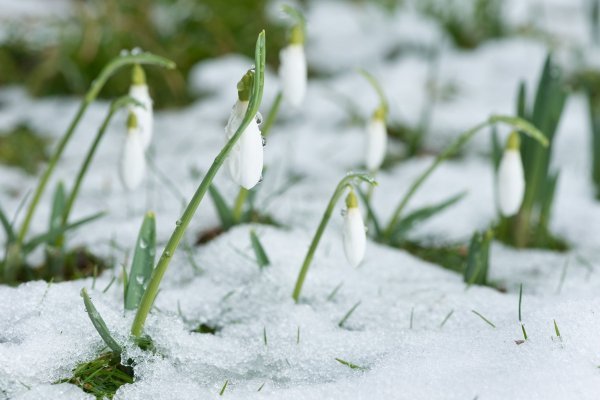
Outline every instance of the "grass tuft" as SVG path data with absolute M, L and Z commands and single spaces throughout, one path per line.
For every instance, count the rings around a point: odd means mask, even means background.
M 112 399 L 116 392 L 122 385 L 134 383 L 134 372 L 132 366 L 125 366 L 121 364 L 120 356 L 112 352 L 108 352 L 102 354 L 96 359 L 79 364 L 73 371 L 73 377 L 57 382 L 58 383 L 63 383 L 67 382 L 76 385 L 86 392 L 94 395 L 99 399 L 107 398 Z
M 440 329 L 443 328 L 443 327 L 453 314 L 454 312 L 454 310 L 451 310 L 446 316 L 443 321 L 442 321 L 440 325 Z M 412 319 L 411 320 L 412 322 Z

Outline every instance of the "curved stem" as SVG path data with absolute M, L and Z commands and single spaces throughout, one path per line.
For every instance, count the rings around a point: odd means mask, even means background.
M 346 188 L 351 185 L 352 181 L 356 179 L 362 180 L 374 185 L 375 183 L 369 174 L 362 173 L 348 173 L 338 184 L 326 208 L 320 223 L 311 242 L 310 246 L 306 255 L 298 276 L 292 296 L 295 302 L 298 302 L 303 285 L 315 252 L 329 220 L 332 214 L 336 204 Z
M 135 337 L 139 337 L 142 333 L 146 319 L 151 309 L 162 279 L 170 263 L 171 259 L 196 211 L 215 176 L 230 152 L 256 114 L 261 101 L 264 83 L 265 49 L 265 34 L 263 30 L 258 37 L 255 54 L 256 71 L 252 91 L 252 95 L 246 113 L 242 122 L 235 133 L 219 153 L 184 211 L 181 219 L 176 222 L 176 226 L 168 241 L 158 262 L 152 273 L 150 280 L 141 300 L 131 328 L 131 334 Z
M 365 70 L 360 67 L 357 71 L 368 81 L 376 92 L 379 98 L 380 106 L 384 109 L 386 113 L 389 109 L 388 103 L 383 90 L 381 86 L 377 80 L 372 74 Z
M 117 110 L 130 104 L 141 104 L 129 96 L 123 96 L 111 104 L 109 111 L 97 133 L 90 147 L 73 185 L 62 216 L 62 225 L 64 226 L 68 221 L 69 216 L 80 189 L 84 177 L 88 170 L 94 155 L 101 140 L 113 116 Z
M 70 140 L 78 124 L 89 105 L 94 101 L 108 79 L 119 69 L 125 66 L 133 64 L 149 64 L 161 66 L 167 68 L 174 68 L 175 64 L 171 61 L 161 57 L 148 53 L 120 56 L 106 65 L 97 78 L 93 82 L 82 102 L 75 116 L 50 159 L 47 167 L 39 181 L 27 210 L 25 217 L 18 234 L 17 241 L 19 244 L 23 242 L 28 231 L 33 216 L 51 175 L 66 146 Z
M 441 163 L 454 155 L 479 131 L 485 127 L 497 123 L 502 123 L 510 126 L 526 134 L 536 140 L 542 145 L 546 147 L 548 146 L 547 138 L 534 126 L 522 118 L 497 115 L 492 115 L 485 121 L 466 131 L 462 134 L 436 157 L 434 161 L 413 183 L 403 198 L 394 211 L 391 219 L 383 233 L 383 240 L 389 241 L 396 225 L 400 220 L 402 212 L 412 197 L 418 189 L 431 174 Z

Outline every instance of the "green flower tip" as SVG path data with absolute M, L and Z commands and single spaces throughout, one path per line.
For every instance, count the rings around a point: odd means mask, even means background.
M 385 121 L 387 113 L 387 111 L 386 107 L 382 104 L 374 111 L 373 116 L 374 119 L 382 121 Z
M 299 23 L 293 26 L 290 32 L 290 38 L 289 43 L 295 45 L 303 45 L 305 40 L 304 27 Z
M 132 69 L 132 84 L 135 85 L 142 85 L 146 84 L 146 78 L 145 73 L 143 69 L 140 64 L 134 64 L 133 68 Z
M 488 229 L 485 233 L 485 239 L 489 241 L 493 239 L 494 235 L 494 231 L 492 229 Z
M 238 83 L 237 86 L 238 93 L 238 97 L 240 101 L 249 101 L 251 94 L 254 81 L 255 71 L 254 69 L 250 69 L 241 79 Z
M 353 189 L 351 187 L 350 191 L 347 196 L 345 201 L 348 209 L 354 208 L 358 208 L 358 201 Z
M 138 124 L 137 117 L 134 112 L 129 112 L 127 120 L 127 127 L 128 129 L 132 129 L 137 128 Z
M 153 211 L 149 211 L 146 213 L 146 217 L 154 219 L 155 217 L 155 212 Z
M 507 141 L 506 148 L 508 150 L 519 150 L 520 148 L 520 137 L 518 133 L 519 132 L 513 131 L 509 136 Z

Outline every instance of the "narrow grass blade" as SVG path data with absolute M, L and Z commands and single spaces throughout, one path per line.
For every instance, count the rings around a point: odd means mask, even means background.
M 337 285 L 328 296 L 327 299 L 327 301 L 332 301 L 335 297 L 336 295 L 343 285 L 343 282 L 339 282 L 341 283 Z
M 522 322 L 521 306 L 522 304 L 522 292 L 523 286 L 524 285 L 520 284 L 519 296 L 518 307 L 518 316 L 519 322 Z
M 443 211 L 447 208 L 453 205 L 462 199 L 466 194 L 466 192 L 462 192 L 447 199 L 439 203 L 417 209 L 400 220 L 393 229 L 393 235 L 392 237 L 394 241 L 400 241 L 415 225 L 428 219 Z
M 524 324 L 521 324 L 522 331 L 524 338 L 524 340 L 528 340 L 528 336 L 526 330 L 524 326 Z
M 343 318 L 339 321 L 338 326 L 341 328 L 354 312 L 358 307 L 361 303 L 361 301 L 359 301 L 345 314 Z
M 463 276 L 464 281 L 470 286 L 474 284 L 482 285 L 486 285 L 489 267 L 489 254 L 491 242 L 493 238 L 493 230 L 489 230 L 485 233 L 475 232 L 470 243 L 468 252 L 467 263 Z
M 150 278 L 154 266 L 156 247 L 156 229 L 155 216 L 153 212 L 148 212 L 145 216 L 139 232 L 133 257 L 127 286 L 126 287 L 124 299 L 124 308 L 127 310 L 133 310 L 137 308 L 145 290 L 144 288 Z
M 443 327 L 453 314 L 454 312 L 454 310 L 451 310 L 446 316 L 442 322 L 441 321 L 440 328 L 444 328 Z
M 229 380 L 226 380 L 219 393 L 219 396 L 223 396 L 224 393 L 228 385 Z
M 270 265 L 270 261 L 256 233 L 253 229 L 250 232 L 250 241 L 256 257 L 257 263 L 261 269 L 265 268 L 265 267 Z
M 341 364 L 346 366 L 352 369 L 359 370 L 363 370 L 367 369 L 363 367 L 352 363 L 339 358 L 335 358 L 335 360 Z
M 209 194 L 214 204 L 220 220 L 223 229 L 226 230 L 230 228 L 234 225 L 234 219 L 232 211 L 230 207 L 226 203 L 223 197 L 216 187 L 212 183 L 209 187 Z
M 485 322 L 491 326 L 491 327 L 496 328 L 496 327 L 491 321 L 486 318 L 481 314 L 475 310 L 471 310 L 472 312 L 473 313 L 479 317 Z
M 31 251 L 41 244 L 50 242 L 61 235 L 68 231 L 75 229 L 81 226 L 91 222 L 104 216 L 106 212 L 100 212 L 87 217 L 83 218 L 74 222 L 60 227 L 51 231 L 39 235 L 34 237 L 27 242 L 23 247 L 24 252 L 26 253 Z
M 120 354 L 122 350 L 121 346 L 117 343 L 111 335 L 104 321 L 93 304 L 85 288 L 81 289 L 81 295 L 84 300 L 84 304 L 89 317 L 93 325 L 103 340 L 110 349 L 114 352 Z
M 560 338 L 561 336 L 558 326 L 556 322 L 556 320 L 553 320 L 555 332 L 556 334 L 556 336 Z

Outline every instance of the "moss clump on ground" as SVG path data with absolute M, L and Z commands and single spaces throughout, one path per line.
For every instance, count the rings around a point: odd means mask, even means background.
M 35 174 L 38 170 L 39 165 L 48 159 L 47 147 L 49 141 L 41 136 L 27 125 L 21 124 L 11 130 L 0 132 L 0 164 L 19 168 L 29 174 Z
M 96 359 L 79 364 L 73 371 L 73 377 L 62 380 L 56 383 L 63 383 L 67 382 L 76 385 L 86 392 L 94 395 L 98 399 L 103 399 L 107 398 L 112 399 L 116 392 L 122 385 L 134 383 L 134 374 L 133 367 L 121 365 L 121 356 L 112 352 L 102 354 Z

